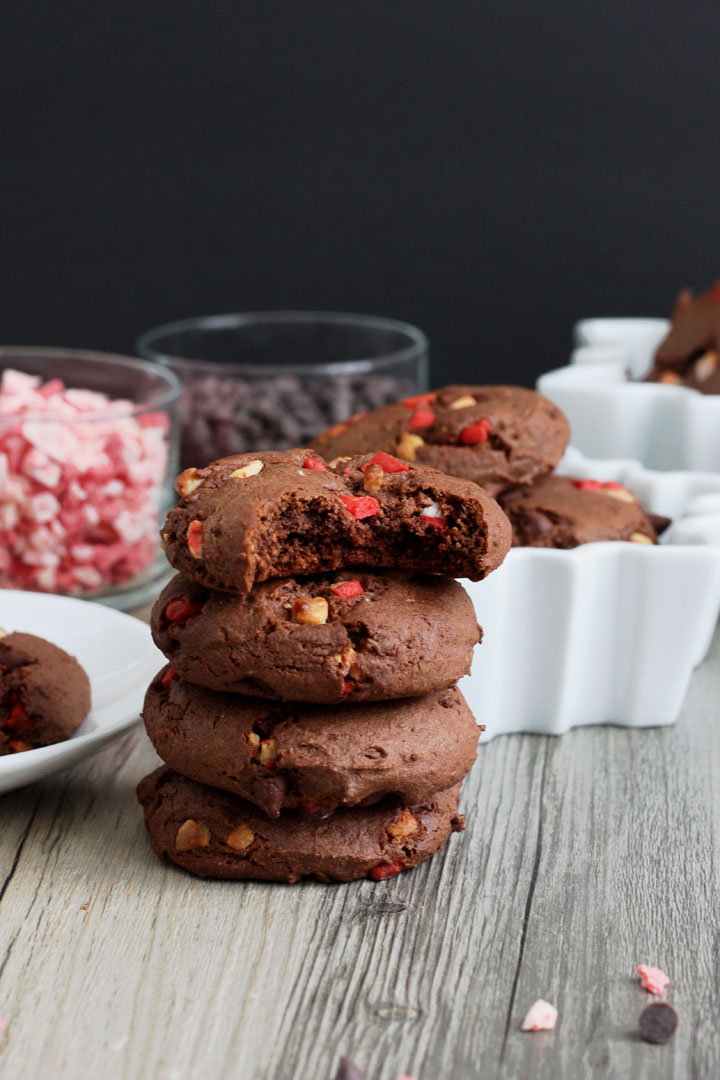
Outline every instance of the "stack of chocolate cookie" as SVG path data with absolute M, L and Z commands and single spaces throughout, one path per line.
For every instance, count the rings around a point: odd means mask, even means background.
M 232 456 L 178 477 L 179 506 L 169 514 L 163 535 L 168 560 L 179 571 L 154 606 L 153 637 L 170 662 L 148 689 L 144 710 L 147 732 L 166 765 L 140 782 L 138 793 L 155 853 L 203 876 L 295 881 L 306 875 L 320 880 L 385 879 L 437 852 L 463 821 L 457 810 L 459 785 L 475 759 L 478 728 L 455 683 L 468 669 L 480 633 L 470 600 L 453 575 L 479 580 L 501 563 L 510 545 L 510 525 L 497 503 L 473 483 L 400 461 L 387 453 L 364 454 L 329 466 L 310 450 Z
M 331 428 L 315 440 L 315 448 L 329 460 L 341 455 L 380 451 L 397 454 L 401 459 L 440 469 L 449 474 L 470 479 L 497 498 L 511 521 L 514 546 L 569 548 L 593 541 L 620 540 L 651 544 L 656 542 L 656 524 L 644 511 L 635 495 L 619 483 L 559 476 L 553 473 L 565 451 L 570 433 L 566 417 L 555 404 L 534 391 L 514 386 L 451 386 L 389 405 Z

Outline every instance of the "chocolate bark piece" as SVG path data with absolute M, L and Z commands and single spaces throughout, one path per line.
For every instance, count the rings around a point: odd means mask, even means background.
M 458 583 L 448 578 L 398 575 L 361 569 L 303 578 L 282 578 L 261 583 L 245 596 L 212 591 L 180 575 L 170 581 L 153 607 L 151 622 L 154 641 L 184 680 L 213 689 L 287 700 L 332 703 L 381 700 L 417 696 L 450 686 L 469 671 L 474 647 L 481 637 L 470 598 Z M 298 605 L 317 598 L 325 602 L 321 622 L 298 621 Z
M 513 546 L 531 546 L 568 549 L 590 542 L 627 540 L 640 543 L 657 543 L 656 534 L 650 519 L 634 495 L 621 485 L 553 475 L 526 491 L 516 490 L 501 497 L 502 504 L 511 521 L 513 530 Z
M 258 582 L 273 578 L 360 566 L 392 568 L 480 580 L 499 565 L 510 547 L 510 527 L 498 504 L 475 484 L 433 470 L 385 460 L 373 472 L 369 454 L 328 467 L 309 449 L 230 456 L 199 470 L 186 470 L 176 481 L 182 502 L 169 513 L 162 536 L 168 560 L 176 569 L 209 588 L 245 594 Z
M 270 820 L 260 809 L 242 799 L 184 777 L 163 766 L 139 782 L 138 793 L 153 849 L 161 860 L 168 859 L 202 877 L 269 880 L 293 883 L 304 877 L 344 882 L 366 877 L 379 881 L 419 864 L 442 848 L 452 832 L 462 830 L 465 821 L 457 812 L 458 787 L 436 794 L 418 806 L 405 807 L 400 800 L 389 798 L 370 807 L 339 810 L 322 821 L 286 809 L 277 820 Z
M 66 740 L 79 728 L 90 710 L 91 699 L 89 678 L 76 659 L 57 646 L 37 636 L 21 632 L 0 635 L 0 756 L 32 749 Z
M 146 730 L 159 756 L 174 770 L 197 781 L 235 793 L 260 807 L 273 818 L 284 808 L 302 809 L 307 814 L 327 814 L 337 807 L 371 803 L 388 794 L 398 794 L 406 805 L 416 804 L 460 782 L 473 765 L 480 730 L 457 687 L 417 698 L 344 707 L 279 703 L 209 690 L 166 678 L 167 668 L 154 679 L 147 692 L 143 712 Z
M 509 386 L 452 386 L 381 408 L 323 433 L 312 444 L 326 458 L 384 451 L 477 483 L 493 496 L 515 485 L 532 483 L 551 472 L 561 459 L 569 440 L 569 425 L 564 415 L 556 405 L 532 390 Z
M 690 289 L 681 290 L 671 317 L 670 329 L 656 351 L 653 366 L 646 377 L 646 381 L 689 387 L 706 394 L 720 394 L 720 281 L 695 297 Z

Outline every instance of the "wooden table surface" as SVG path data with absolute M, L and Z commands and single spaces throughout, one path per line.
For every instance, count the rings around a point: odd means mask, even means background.
M 693 677 L 683 714 L 673 729 L 636 731 L 608 728 L 583 729 L 558 738 L 512 735 L 483 746 L 461 796 L 468 828 L 423 867 L 383 883 L 277 885 L 202 881 L 156 860 L 149 847 L 133 789 L 157 760 L 140 729 L 82 765 L 0 799 L 0 1076 L 13 1080 L 56 1078 L 119 1080 L 332 1080 L 340 1052 L 351 1056 L 371 1080 L 394 1080 L 403 1073 L 425 1080 L 559 1080 L 566 1078 L 714 1078 L 720 1076 L 720 633 L 710 656 Z M 680 1021 L 676 1037 L 666 1046 L 648 1046 L 637 1036 L 636 1019 L 649 999 L 633 975 L 638 962 L 656 963 L 669 973 Z M 526 1008 L 539 996 L 556 1004 L 561 1015 L 555 1033 L 523 1034 L 518 1029 Z

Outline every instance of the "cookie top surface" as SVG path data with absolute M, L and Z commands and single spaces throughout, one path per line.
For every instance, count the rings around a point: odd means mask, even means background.
M 653 367 L 646 377 L 647 381 L 686 386 L 708 394 L 720 394 L 720 282 L 694 297 L 690 290 L 683 290 L 678 297 L 671 319 L 671 325 L 667 335 L 656 351 Z
M 578 479 L 553 475 L 540 482 L 527 492 L 520 490 L 504 494 L 502 501 L 513 526 L 513 545 L 553 548 L 571 548 L 590 542 L 628 540 L 640 543 L 656 543 L 656 530 L 635 496 L 620 484 Z
M 309 814 L 327 814 L 337 807 L 373 802 L 386 794 L 398 794 L 406 803 L 414 804 L 461 781 L 474 763 L 480 729 L 457 687 L 413 699 L 362 704 L 349 708 L 277 702 L 217 692 L 169 678 L 164 668 L 147 691 L 143 712 L 146 730 L 158 754 L 168 765 L 183 775 L 239 795 L 263 808 L 268 815 L 277 816 L 284 807 L 299 808 Z
M 200 686 L 270 698 L 330 703 L 383 700 L 421 695 L 453 684 L 469 671 L 474 646 L 481 638 L 471 600 L 459 584 L 452 579 L 360 570 L 307 577 L 274 579 L 257 585 L 247 596 L 212 591 L 180 575 L 167 584 L 153 608 L 151 622 L 154 641 L 183 679 Z
M 556 405 L 532 390 L 510 386 L 453 386 L 380 408 L 327 431 L 314 440 L 314 446 L 328 461 L 340 456 L 384 451 L 477 483 L 493 496 L 516 484 L 529 484 L 552 471 L 561 459 L 569 439 L 569 425 L 564 415 Z
M 479 580 L 501 563 L 510 545 L 510 527 L 499 505 L 475 484 L 433 470 L 406 464 L 388 456 L 360 455 L 329 468 L 312 450 L 298 449 L 237 455 L 214 462 L 206 468 L 185 470 L 176 483 L 182 501 L 169 513 L 162 535 L 169 562 L 188 577 L 211 588 L 246 594 L 257 583 L 268 579 L 361 565 L 409 570 Z
M 19 752 L 65 740 L 80 726 L 90 710 L 90 682 L 84 670 L 74 657 L 47 640 L 27 633 L 15 632 L 0 636 L 0 755 Z
M 399 799 L 387 799 L 370 807 L 339 810 L 323 821 L 286 809 L 277 820 L 270 819 L 258 808 L 240 798 L 196 782 L 163 767 L 143 779 L 138 786 L 138 799 L 144 808 L 146 824 L 153 848 L 160 859 L 169 859 L 202 877 L 271 880 L 293 883 L 308 875 L 322 881 L 348 881 L 365 877 L 380 881 L 419 864 L 440 849 L 453 831 L 463 829 L 463 819 L 457 812 L 458 787 L 437 794 L 417 807 L 405 807 Z

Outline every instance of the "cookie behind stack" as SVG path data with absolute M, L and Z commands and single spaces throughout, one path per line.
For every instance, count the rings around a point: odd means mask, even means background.
M 425 576 L 430 570 L 480 579 L 500 564 L 510 545 L 509 525 L 498 505 L 474 484 L 406 464 L 387 454 L 366 455 L 328 467 L 309 450 L 227 458 L 201 470 L 187 470 L 177 481 L 182 503 L 169 516 L 163 536 L 168 560 L 181 571 L 158 600 L 152 618 L 154 638 L 171 663 L 149 687 L 144 710 L 146 729 L 166 765 L 140 783 L 138 792 L 155 852 L 201 875 L 293 881 L 308 874 L 322 880 L 385 879 L 430 857 L 463 822 L 457 810 L 458 786 L 474 761 L 478 728 L 454 682 L 467 671 L 480 634 L 469 598 L 454 580 Z
M 536 392 L 518 386 L 451 386 L 384 407 L 330 429 L 315 440 L 316 449 L 330 460 L 339 454 L 355 454 L 375 450 L 391 451 L 408 460 L 435 466 L 453 476 L 469 478 L 499 499 L 513 526 L 513 545 L 568 548 L 599 540 L 627 540 L 639 543 L 656 543 L 655 526 L 634 495 L 620 484 L 562 477 L 553 473 L 565 451 L 570 434 L 568 421 L 557 406 Z

